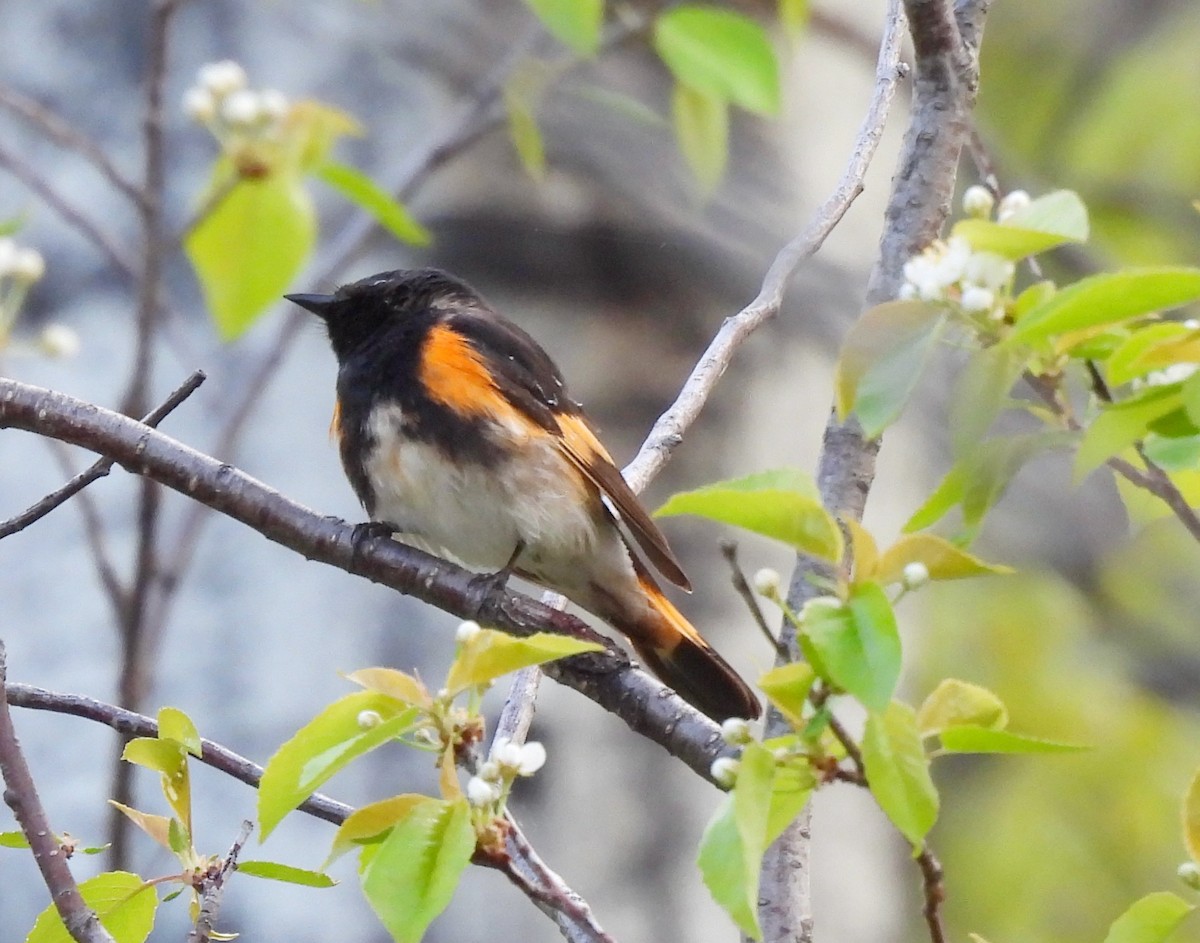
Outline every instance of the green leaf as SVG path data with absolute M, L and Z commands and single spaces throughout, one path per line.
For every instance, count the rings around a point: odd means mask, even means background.
M 678 81 L 698 90 L 763 115 L 777 115 L 780 102 L 780 88 L 778 64 L 768 36 L 761 26 L 743 15 L 713 6 L 686 4 L 672 8 L 658 17 L 654 25 L 654 45 L 658 54 Z
M 1125 341 L 1112 352 L 1105 362 L 1106 381 L 1113 386 L 1121 385 L 1164 365 L 1151 359 L 1152 354 L 1159 348 L 1195 333 L 1180 323 L 1151 323 L 1140 327 L 1129 335 Z
M 126 872 L 116 871 L 98 875 L 79 884 L 79 890 L 84 900 L 97 914 L 101 923 L 117 943 L 143 943 L 152 931 L 159 899 L 152 887 L 148 887 L 138 875 Z M 53 903 L 40 913 L 26 939 L 26 943 L 73 943 Z
M 356 846 L 378 839 L 409 815 L 419 804 L 437 801 L 429 796 L 417 794 L 402 794 L 357 808 L 341 825 L 335 834 L 325 866 Z
M 1085 242 L 1088 237 L 1088 217 L 1086 207 L 1076 193 L 1066 190 L 1059 190 L 1040 197 L 1001 222 L 979 219 L 964 219 L 956 223 L 951 233 L 966 239 L 976 251 L 990 252 L 1015 260 L 1039 253 L 1068 242 Z
M 812 666 L 804 662 L 793 662 L 775 668 L 762 675 L 759 680 L 758 685 L 767 695 L 769 699 L 794 726 L 800 726 L 804 724 L 803 713 L 815 676 Z
M 537 121 L 535 112 L 544 88 L 544 78 L 531 66 L 527 68 L 515 70 L 503 90 L 503 99 L 506 111 L 509 135 L 522 166 L 532 179 L 539 181 L 544 179 L 546 171 L 546 158 L 543 138 Z
M 926 697 L 917 714 L 917 725 L 922 736 L 938 733 L 955 726 L 969 725 L 990 729 L 1002 729 L 1007 725 L 1008 719 L 1007 709 L 999 697 L 986 688 L 956 679 L 945 679 Z
M 1200 770 L 1193 777 L 1184 796 L 1182 806 L 1182 818 L 1184 842 L 1193 861 L 1200 862 Z
M 810 477 L 795 469 L 783 469 L 715 483 L 695 490 L 676 494 L 655 512 L 657 516 L 694 515 L 740 527 L 785 543 L 800 551 L 838 562 L 843 552 L 843 538 L 835 520 L 823 507 Z
M 188 771 L 186 747 L 180 742 L 172 739 L 136 738 L 127 743 L 122 753 L 123 760 L 157 771 L 161 774 L 160 783 L 163 793 L 175 814 L 189 832 L 191 828 L 190 779 Z
M 1004 730 L 967 724 L 948 727 L 939 733 L 942 751 L 948 753 L 981 753 L 1034 754 L 1083 752 L 1089 750 L 1088 746 L 1053 741 Z
M 283 818 L 321 785 L 356 758 L 395 738 L 411 725 L 418 712 L 401 704 L 394 699 L 371 691 L 353 693 L 329 705 L 282 746 L 267 763 L 259 788 L 258 812 L 261 835 L 264 840 Z M 360 717 L 365 711 L 379 714 L 380 721 L 372 725 L 360 725 Z
M 316 234 L 316 219 L 312 201 L 298 173 L 277 172 L 258 179 L 243 178 L 234 183 L 231 190 L 185 239 L 185 250 L 199 280 L 209 310 L 223 341 L 234 340 L 247 330 L 264 311 L 284 293 L 312 251 Z M 228 181 L 228 172 L 218 171 L 214 191 Z
M 704 196 L 709 196 L 715 191 L 725 172 L 727 163 L 729 123 L 728 104 L 723 99 L 677 81 L 673 88 L 672 109 L 675 132 L 682 153 Z
M 28 849 L 30 846 L 28 840 L 21 831 L 10 831 L 8 832 L 0 832 L 0 847 L 19 849 Z
M 847 333 L 837 364 L 835 380 L 838 412 L 843 418 L 853 412 L 868 438 L 874 438 L 899 417 L 917 382 L 945 321 L 946 309 L 943 305 L 920 301 L 896 301 L 876 306 L 866 311 Z
M 872 794 L 886 815 L 915 848 L 919 848 L 936 820 L 938 809 L 938 795 L 929 774 L 929 762 L 922 745 L 913 710 L 908 705 L 893 701 L 884 712 L 872 712 L 868 717 L 861 746 L 866 774 Z
M 1200 298 L 1200 269 L 1181 267 L 1161 267 L 1130 270 L 1088 277 L 1058 291 L 1052 298 L 1028 312 L 1015 326 L 1004 343 L 1033 342 L 1066 332 L 1116 323 L 1177 307 Z
M 110 799 L 109 804 L 116 808 L 145 832 L 148 836 L 168 850 L 172 850 L 171 846 L 170 833 L 171 824 L 174 820 L 166 816 L 146 813 Z
M 316 174 L 321 180 L 335 189 L 347 199 L 366 211 L 382 226 L 403 243 L 418 246 L 427 246 L 432 240 L 431 234 L 409 213 L 407 208 L 365 174 L 354 168 L 343 164 L 330 162 L 317 167 Z
M 1192 423 L 1200 425 L 1200 373 L 1195 373 L 1184 381 L 1181 387 L 1181 392 L 1184 410 Z
M 963 464 L 955 464 L 947 473 L 918 509 L 913 514 L 903 526 L 904 532 L 912 532 L 926 529 L 941 520 L 952 508 L 961 503 L 965 492 L 967 475 Z
M 875 578 L 881 585 L 902 581 L 905 567 L 912 563 L 921 563 L 926 567 L 931 580 L 952 580 L 988 575 L 1005 575 L 1015 572 L 1012 568 L 997 564 L 990 564 L 963 550 L 944 538 L 930 534 L 923 533 L 903 536 L 883 554 L 877 566 Z
M 806 758 L 777 766 L 772 784 L 771 800 L 764 847 L 769 847 L 797 817 L 807 804 L 816 786 L 816 778 Z
M 168 821 L 168 848 L 178 856 L 182 856 L 191 849 L 191 838 L 187 829 L 178 819 L 172 818 Z
M 362 877 L 363 892 L 371 906 L 397 943 L 418 943 L 432 920 L 446 908 L 474 850 L 476 841 L 467 800 L 462 799 L 452 802 L 435 800 L 419 805 L 395 827 L 366 864 Z
M 834 684 L 857 698 L 870 709 L 881 710 L 888 704 L 898 682 L 901 663 L 901 643 L 892 607 L 881 585 L 872 581 L 852 586 L 849 597 L 843 607 L 808 606 L 803 610 L 802 637 L 818 653 L 820 665 Z
M 237 863 L 237 872 L 255 877 L 310 887 L 325 888 L 334 886 L 338 883 L 323 872 L 299 868 L 276 862 L 256 860 L 242 860 Z
M 197 729 L 188 715 L 179 709 L 168 707 L 160 708 L 157 716 L 158 732 L 158 738 L 165 740 L 174 740 L 183 746 L 187 752 L 196 757 L 200 757 L 202 750 L 201 739 Z
M 536 665 L 572 655 L 603 650 L 601 645 L 552 633 L 539 633 L 521 638 L 497 630 L 481 629 L 462 646 L 450 668 L 446 687 L 453 695 L 472 687 L 486 684 L 498 677 L 531 665 Z
M 984 437 L 994 421 L 1008 403 L 1011 392 L 1026 365 L 1026 359 L 1020 350 L 998 345 L 974 353 L 962 370 L 956 382 L 950 405 L 950 428 L 954 455 L 959 458 L 969 453 Z
M 751 743 L 744 749 L 735 788 L 706 829 L 700 847 L 698 862 L 704 882 L 716 902 L 727 911 L 740 929 L 754 939 L 762 939 L 757 917 L 757 905 L 762 857 L 766 850 L 775 765 L 773 754 L 760 744 Z
M 552 34 L 583 57 L 592 57 L 599 47 L 604 13 L 604 0 L 525 0 L 530 8 Z
M 426 708 L 432 706 L 432 698 L 425 686 L 418 678 L 396 669 L 373 667 L 358 670 L 347 675 L 347 679 L 365 688 L 390 697 L 411 706 Z
M 1104 943 L 1160 943 L 1168 938 L 1185 917 L 1195 908 L 1172 892 L 1157 892 L 1146 895 L 1132 904 L 1111 926 Z
M 1153 423 L 1182 408 L 1183 399 L 1180 387 L 1176 385 L 1149 388 L 1139 396 L 1106 407 L 1086 429 L 1076 456 L 1074 471 L 1076 480 L 1081 480 L 1109 459 L 1137 441 L 1146 437 Z

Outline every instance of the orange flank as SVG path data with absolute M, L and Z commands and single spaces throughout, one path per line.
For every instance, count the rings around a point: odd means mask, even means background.
M 334 408 L 329 429 L 329 437 L 340 444 L 341 438 L 341 404 L 340 399 L 335 399 Z
M 430 329 L 424 342 L 419 371 L 419 378 L 427 394 L 434 400 L 464 416 L 511 416 L 516 411 L 498 389 L 483 357 L 462 334 L 443 324 L 437 324 Z

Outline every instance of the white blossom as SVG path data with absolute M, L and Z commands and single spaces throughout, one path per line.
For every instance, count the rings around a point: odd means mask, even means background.
M 962 203 L 964 213 L 970 217 L 987 219 L 990 215 L 995 205 L 995 197 L 988 188 L 981 185 L 972 185 L 964 191 Z
M 971 286 L 963 291 L 961 302 L 963 309 L 969 312 L 982 312 L 991 310 L 995 303 L 995 294 L 989 289 L 977 286 Z
M 472 620 L 466 620 L 459 625 L 456 631 L 456 641 L 461 644 L 465 644 L 481 632 L 481 626 L 476 622 Z
M 906 589 L 917 589 L 929 582 L 930 574 L 926 564 L 919 561 L 914 561 L 905 565 L 902 572 L 902 583 Z
M 363 730 L 368 730 L 378 726 L 382 723 L 382 717 L 378 711 L 372 710 L 362 710 L 357 716 L 356 721 L 359 728 Z
M 731 746 L 739 746 L 748 743 L 752 738 L 749 722 L 741 718 L 730 718 L 721 723 L 721 735 L 725 743 Z
M 779 595 L 781 583 L 780 573 L 772 568 L 762 568 L 757 571 L 753 578 L 753 584 L 756 592 L 765 597 L 774 597 Z
M 502 774 L 530 776 L 537 772 L 545 763 L 547 756 L 544 746 L 539 742 L 532 741 L 522 745 L 505 738 L 498 738 L 493 746 L 491 758 L 499 767 Z
M 275 89 L 268 88 L 262 90 L 259 94 L 260 109 L 263 115 L 272 120 L 282 119 L 287 113 L 289 109 L 289 101 L 283 93 Z
M 1144 379 L 1145 386 L 1164 386 L 1181 382 L 1189 378 L 1200 368 L 1200 364 L 1192 363 L 1176 363 L 1159 370 L 1153 371 L 1147 374 Z
M 55 323 L 46 326 L 42 331 L 39 338 L 39 345 L 43 352 L 52 357 L 68 359 L 77 355 L 81 347 L 81 341 L 75 330 L 66 325 L 59 323 Z
M 1029 206 L 1032 201 L 1030 196 L 1025 190 L 1014 190 L 1003 197 L 1000 202 L 997 217 L 998 221 L 1003 222 L 1019 211 Z
M 30 248 L 18 248 L 15 252 L 9 269 L 10 273 L 16 280 L 29 284 L 39 281 L 45 275 L 45 265 L 43 257 L 37 250 Z
M 205 124 L 212 121 L 216 114 L 216 100 L 213 94 L 208 88 L 201 86 L 193 86 L 184 93 L 182 105 L 184 113 L 190 118 L 198 123 Z
M 996 291 L 1006 286 L 1015 273 L 1015 266 L 1012 261 L 994 253 L 986 252 L 974 252 L 967 258 L 962 277 L 964 282 Z
M 498 800 L 501 794 L 501 787 L 496 783 L 477 776 L 472 776 L 467 782 L 466 793 L 470 804 L 476 807 L 485 807 Z
M 736 783 L 738 773 L 740 769 L 740 760 L 727 756 L 720 756 L 711 763 L 710 772 L 713 779 L 717 784 L 725 788 L 732 788 Z
M 229 94 L 222 102 L 220 108 L 221 118 L 231 126 L 246 127 L 255 125 L 263 115 L 260 94 L 248 89 L 240 89 Z
M 206 64 L 199 69 L 197 77 L 197 84 L 219 98 L 244 88 L 247 83 L 246 71 L 236 62 L 230 59 Z

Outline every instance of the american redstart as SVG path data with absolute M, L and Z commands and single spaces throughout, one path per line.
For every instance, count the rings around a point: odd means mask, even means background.
M 371 519 L 474 567 L 518 575 L 557 591 L 626 634 L 646 665 L 687 700 L 714 719 L 759 717 L 760 705 L 750 688 L 663 594 L 625 532 L 664 577 L 685 590 L 691 587 L 664 537 L 638 501 L 566 389 L 560 371 L 532 337 L 492 309 L 470 286 L 439 270 L 423 269 L 386 272 L 341 287 L 333 294 L 292 294 L 287 299 L 323 318 L 339 367 L 333 428 L 347 477 Z

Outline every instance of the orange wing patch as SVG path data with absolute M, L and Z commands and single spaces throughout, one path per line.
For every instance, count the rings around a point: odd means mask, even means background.
M 651 519 L 616 467 L 607 451 L 595 436 L 581 415 L 555 414 L 562 437 L 561 442 L 563 451 L 576 466 L 613 504 L 625 525 L 645 554 L 658 570 L 675 585 L 691 590 L 690 583 L 660 530 Z
M 499 391 L 483 356 L 462 334 L 443 324 L 437 324 L 429 330 L 423 345 L 418 377 L 426 394 L 432 399 L 462 415 L 473 416 L 486 416 L 511 415 L 516 411 Z
M 341 438 L 341 406 L 340 399 L 335 399 L 335 403 L 330 425 L 329 430 L 329 437 L 340 444 Z

